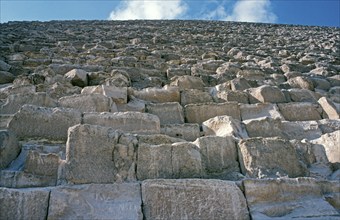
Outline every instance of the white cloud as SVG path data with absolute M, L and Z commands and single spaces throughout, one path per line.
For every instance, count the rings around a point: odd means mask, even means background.
M 274 23 L 276 21 L 277 17 L 271 10 L 270 5 L 270 1 L 268 0 L 238 0 L 234 6 L 232 13 L 223 20 L 233 21 L 254 22 Z
M 182 0 L 157 0 L 159 1 L 151 0 L 144 0 L 132 1 L 124 0 L 120 7 L 117 8 L 110 13 L 109 19 L 114 20 L 124 20 L 147 19 L 174 19 L 178 18 L 183 15 L 187 10 L 187 5 L 182 2 Z

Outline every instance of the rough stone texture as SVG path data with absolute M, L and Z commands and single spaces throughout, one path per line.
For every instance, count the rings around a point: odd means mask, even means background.
M 65 78 L 71 82 L 74 86 L 84 87 L 88 85 L 88 73 L 85 71 L 81 69 L 73 69 L 65 74 Z
M 286 120 L 291 121 L 299 121 L 318 120 L 322 120 L 321 116 L 322 112 L 317 104 L 310 103 L 304 102 L 300 102 L 302 103 L 290 103 L 278 104 L 281 113 Z M 303 114 L 299 114 L 299 112 L 303 112 Z
M 170 144 L 178 142 L 185 142 L 185 140 L 177 138 L 176 138 L 162 134 L 155 134 L 151 135 L 138 135 L 137 137 L 140 145 L 141 143 L 146 144 L 155 145 L 166 144 Z
M 274 119 L 269 117 L 264 118 L 249 120 L 244 121 L 246 131 L 249 137 L 282 137 L 282 138 L 286 137 L 281 120 L 277 118 L 278 119 Z M 289 137 L 293 138 L 290 136 L 289 136 Z
M 146 106 L 146 111 L 151 114 L 158 116 L 160 120 L 160 124 L 162 125 L 171 124 L 179 124 L 184 123 L 184 115 L 182 106 L 177 102 L 168 102 L 164 103 L 157 103 L 153 104 L 151 103 L 147 105 Z
M 0 114 L 14 114 L 18 111 L 19 111 L 22 106 L 26 104 L 41 106 L 48 107 L 56 107 L 58 102 L 52 99 L 45 93 L 26 93 L 24 94 L 17 94 L 9 95 L 5 103 L 1 106 L 0 107 Z
M 243 173 L 252 178 L 256 178 L 277 177 L 286 176 L 293 177 L 306 176 L 307 171 L 299 162 L 297 154 L 294 148 L 288 140 L 277 138 L 250 138 L 252 139 L 241 140 L 239 144 L 239 148 L 240 150 L 239 155 L 241 168 Z
M 339 119 L 339 113 L 336 107 L 332 101 L 325 97 L 323 97 L 319 99 L 318 102 L 321 106 L 323 110 L 323 111 L 326 115 L 327 118 L 332 119 Z
M 0 71 L 0 84 L 11 83 L 14 81 L 15 77 L 14 75 L 9 72 L 4 71 Z
M 325 200 L 321 189 L 314 179 L 310 178 L 299 178 L 295 179 L 265 179 L 261 180 L 253 179 L 248 179 L 244 181 L 245 194 L 251 217 L 255 220 L 260 219 L 304 219 L 308 218 L 315 219 L 338 219 L 340 216 L 338 212 Z
M 340 163 L 340 132 L 339 130 L 334 132 L 322 135 L 319 139 L 314 140 L 313 143 L 321 145 L 324 147 L 329 162 L 336 163 Z
M 118 219 L 116 220 L 130 219 L 143 220 L 143 215 L 141 209 L 142 202 L 141 199 L 140 185 L 137 183 L 123 183 L 121 184 L 99 184 L 68 186 L 63 186 L 57 187 L 51 190 L 48 214 L 47 220 L 60 219 Z
M 30 105 L 24 105 L 20 110 L 13 118 L 10 122 L 8 127 L 16 134 L 18 138 L 35 138 L 40 137 L 49 139 L 60 140 L 66 140 L 67 136 L 67 132 L 68 128 L 74 125 L 81 123 L 81 112 L 73 109 L 63 108 L 58 107 L 56 108 L 51 108 L 41 107 Z
M 213 99 L 209 93 L 196 89 L 191 89 L 189 90 L 185 90 L 180 93 L 181 94 L 181 98 L 180 102 L 182 106 L 184 106 L 188 104 L 202 103 L 213 102 Z M 227 101 L 229 101 L 228 99 Z M 234 99 L 233 101 L 235 101 Z
M 316 121 L 283 121 L 281 124 L 281 131 L 285 134 L 287 138 L 292 139 L 300 139 L 298 140 L 305 139 L 312 140 L 318 138 L 322 135 L 322 131 L 320 130 L 319 123 Z
M 3 169 L 7 167 L 18 155 L 20 151 L 20 147 L 17 139 L 14 133 L 8 130 L 0 130 L 0 169 Z
M 160 133 L 160 122 L 158 117 L 154 115 L 146 113 L 134 112 L 124 112 L 112 113 L 105 112 L 101 113 L 85 113 L 83 117 L 83 124 L 93 124 L 110 127 L 126 132 L 142 134 L 151 134 Z
M 24 166 L 24 172 L 34 174 L 32 175 L 48 176 L 52 176 L 56 181 L 57 177 L 59 157 L 59 156 L 55 154 L 42 154 L 36 151 L 29 151 Z
M 266 85 L 264 85 L 259 87 L 250 89 L 249 92 L 250 96 L 253 97 L 254 101 L 251 100 L 253 99 L 250 99 L 251 103 L 261 102 L 264 103 L 279 103 L 286 102 L 286 99 L 284 95 L 279 88 Z
M 186 123 L 184 124 L 174 124 L 162 125 L 161 128 L 161 133 L 172 137 L 179 138 L 189 141 L 193 141 L 200 137 L 200 128 L 198 124 L 192 124 Z
M 217 116 L 215 117 L 210 119 L 202 123 L 202 128 L 205 135 L 212 135 L 225 137 L 226 136 L 232 136 L 240 138 L 246 138 L 248 137 L 247 133 L 244 128 L 240 121 L 229 116 Z
M 0 219 L 44 219 L 47 217 L 48 209 L 49 194 L 50 192 L 46 189 L 41 189 L 37 188 L 37 189 L 31 188 L 33 189 L 14 189 L 4 188 L 0 187 Z
M 199 150 L 196 145 L 191 144 L 189 143 L 181 142 L 179 143 L 169 144 L 151 145 L 145 144 L 139 145 L 138 150 L 137 175 L 138 180 L 151 179 L 163 178 L 167 179 L 176 178 L 187 178 L 202 177 L 202 172 L 201 156 Z
M 234 117 L 232 118 L 240 120 L 240 111 L 238 103 L 234 102 L 230 102 L 226 103 L 216 103 L 196 104 L 192 104 L 186 105 L 184 110 L 186 122 L 191 123 L 196 123 L 200 124 L 205 121 L 216 116 L 219 116 L 224 115 Z
M 135 180 L 136 149 L 132 139 L 130 142 L 127 137 L 124 138 L 121 134 L 112 128 L 86 124 L 84 125 L 77 125 L 69 129 L 68 136 L 68 140 L 66 146 L 66 154 L 65 179 L 69 182 L 77 184 L 94 183 L 111 183 L 117 180 Z
M 204 86 L 204 83 L 202 79 L 198 77 L 194 76 L 189 76 L 185 75 L 187 76 L 176 76 L 170 80 L 172 81 L 170 85 L 178 87 L 181 90 L 194 89 L 203 90 Z
M 109 86 L 102 85 L 103 93 L 104 96 L 111 98 L 112 101 L 118 104 L 122 104 L 127 103 L 127 96 L 128 98 L 127 91 L 127 87 L 123 87 Z
M 77 109 L 82 112 L 109 112 L 111 108 L 111 102 L 110 98 L 100 94 L 94 94 L 86 95 L 80 94 L 82 95 L 77 95 L 67 96 L 63 97 L 58 100 L 60 106 L 68 108 L 72 108 Z
M 180 93 L 177 87 L 169 87 L 167 88 L 147 88 L 139 91 L 135 91 L 133 92 L 133 96 L 139 99 L 152 102 L 156 102 L 160 103 L 165 102 L 179 102 L 180 100 Z
M 215 180 L 186 179 L 188 180 L 147 180 L 142 183 L 142 189 L 143 211 L 146 219 L 184 219 L 188 218 L 193 219 L 249 219 L 249 217 L 245 199 L 241 191 L 234 182 Z
M 276 104 L 264 103 L 259 103 L 257 104 L 241 104 L 240 107 L 241 117 L 244 122 L 244 120 L 253 119 L 257 119 L 261 118 L 268 117 L 275 119 L 279 119 L 284 120 L 284 119 L 278 108 Z

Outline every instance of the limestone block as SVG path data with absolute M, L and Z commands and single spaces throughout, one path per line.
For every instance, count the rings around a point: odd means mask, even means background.
M 170 124 L 177 124 L 184 123 L 184 115 L 182 106 L 177 102 L 167 102 L 165 103 L 151 103 L 146 105 L 146 111 L 151 114 L 158 116 L 161 125 Z
M 216 103 L 194 104 L 190 104 L 185 106 L 185 116 L 186 122 L 191 123 L 196 123 L 200 124 L 207 120 L 216 116 L 220 116 L 224 115 L 234 117 L 232 118 L 240 120 L 240 111 L 238 103 L 234 102 L 228 102 L 224 103 Z
M 128 103 L 124 104 L 117 104 L 117 108 L 119 112 L 133 111 L 142 112 L 142 113 L 145 112 L 145 102 L 142 100 L 136 98 L 132 96 L 130 96 L 130 99 Z
M 176 178 L 186 178 L 201 177 L 203 170 L 202 171 L 201 156 L 199 150 L 197 146 L 193 144 L 185 142 L 178 142 L 180 143 L 168 144 L 153 145 L 143 144 L 139 145 L 138 150 L 137 175 L 138 180 L 150 179 L 163 178 L 167 179 Z
M 339 119 L 339 113 L 336 107 L 332 101 L 325 97 L 323 97 L 319 99 L 318 102 L 321 106 L 323 110 L 327 117 L 323 117 L 325 118 L 334 119 Z
M 7 167 L 18 155 L 20 151 L 20 146 L 16 137 L 14 133 L 8 130 L 0 130 L 0 169 L 3 169 Z
M 188 90 L 185 90 L 181 91 L 181 105 L 184 106 L 188 104 L 205 103 L 209 102 L 213 102 L 213 99 L 209 93 L 196 89 L 192 89 Z
M 90 124 L 99 125 L 121 130 L 121 131 L 140 134 L 151 134 L 160 133 L 160 121 L 158 117 L 154 115 L 146 113 L 134 112 L 125 112 L 107 113 L 109 112 L 96 113 L 84 113 L 83 120 L 83 124 Z
M 243 121 L 250 119 L 258 119 L 268 117 L 275 119 L 279 119 L 284 120 L 284 119 L 279 110 L 276 104 L 266 103 L 259 103 L 257 104 L 241 104 L 240 107 L 241 117 Z
M 92 94 L 88 95 L 80 94 L 81 95 L 75 94 L 77 95 L 67 96 L 63 97 L 58 100 L 60 106 L 68 108 L 73 108 L 78 110 L 82 112 L 109 112 L 112 104 L 110 98 L 100 94 Z
M 291 101 L 296 102 L 309 102 L 316 103 L 317 101 L 317 97 L 315 93 L 313 91 L 305 89 L 289 89 L 288 91 Z
M 284 138 L 287 136 L 285 136 L 281 120 L 277 118 L 278 119 L 274 119 L 269 117 L 265 117 L 265 118 L 252 119 L 244 121 L 243 122 L 245 125 L 246 130 L 249 137 L 280 137 Z M 288 136 L 291 138 L 293 137 Z
M 319 138 L 313 141 L 314 144 L 322 145 L 324 148 L 329 162 L 334 163 L 340 163 L 340 130 L 329 133 L 323 135 Z
M 301 121 L 318 120 L 322 120 L 321 116 L 322 110 L 321 110 L 319 105 L 311 103 L 303 102 L 298 102 L 296 103 L 282 103 L 278 104 L 279 109 L 284 118 L 288 121 Z
M 41 107 L 30 105 L 24 105 L 19 112 L 15 114 L 13 118 L 8 125 L 9 129 L 15 132 L 18 138 L 44 138 L 56 140 L 67 140 L 67 132 L 68 128 L 74 125 L 81 123 L 81 114 L 78 110 L 66 108 L 51 108 Z
M 189 141 L 193 141 L 200 137 L 200 128 L 198 124 L 194 124 L 187 123 L 183 124 L 172 124 L 162 125 L 161 128 L 161 133 L 169 136 L 172 137 L 183 139 Z
M 59 156 L 55 154 L 43 154 L 36 151 L 31 150 L 28 154 L 23 168 L 24 172 L 33 174 L 34 175 L 49 176 L 53 176 L 56 180 L 57 178 Z
M 45 219 L 48 212 L 49 190 L 45 189 L 33 188 L 29 189 L 18 189 L 0 188 L 0 219 L 16 219 L 20 220 L 27 219 Z
M 232 136 L 240 138 L 247 138 L 248 136 L 247 132 L 246 131 L 240 121 L 229 116 L 221 115 L 223 116 L 217 116 L 213 118 L 207 120 L 202 123 L 202 128 L 205 135 L 212 135 L 224 137 L 228 136 Z
M 194 89 L 203 90 L 205 85 L 204 84 L 203 80 L 199 77 L 195 76 L 184 75 L 186 76 L 176 76 L 172 78 L 171 77 L 171 81 L 170 85 L 178 87 L 181 91 L 183 90 L 190 89 Z
M 47 220 L 60 219 L 115 219 L 119 220 L 130 219 L 134 219 L 143 220 L 143 215 L 141 209 L 142 204 L 141 199 L 140 185 L 137 183 L 125 183 L 119 184 L 99 184 L 67 186 L 62 186 L 54 188 L 51 191 Z
M 245 194 L 251 217 L 255 220 L 260 219 L 271 219 L 275 218 L 282 219 L 303 219 L 307 218 L 318 219 L 339 219 L 339 213 L 325 200 L 321 189 L 315 180 L 311 178 L 303 178 L 291 179 L 285 178 L 283 179 L 248 179 L 243 181 L 245 189 Z
M 0 71 L 0 84 L 12 83 L 14 81 L 15 77 L 12 73 L 4 71 Z
M 208 176 L 210 172 L 211 173 L 234 172 L 238 172 L 240 171 L 239 167 L 237 150 L 236 146 L 235 141 L 231 136 L 224 137 L 210 136 L 205 136 L 199 138 L 193 143 L 199 147 L 202 159 L 202 162 L 207 173 Z
M 314 89 L 314 85 L 312 80 L 306 77 L 299 76 L 291 78 L 287 81 L 290 86 L 294 88 L 305 89 L 307 89 L 313 91 Z
M 180 93 L 178 88 L 176 87 L 169 87 L 167 88 L 148 88 L 137 91 L 138 90 L 133 91 L 132 95 L 138 99 L 144 100 L 147 101 L 159 103 L 166 102 L 180 102 Z
M 144 213 L 146 219 L 241 219 L 249 219 L 246 201 L 241 191 L 234 182 L 215 180 L 191 179 L 181 179 L 177 180 L 149 180 L 143 181 L 142 186 L 143 214 Z
M 107 97 L 111 98 L 111 100 L 117 104 L 123 104 L 127 103 L 127 96 L 128 98 L 127 91 L 127 87 L 123 87 L 109 86 L 102 85 L 103 95 L 105 95 Z
M 304 139 L 312 140 L 318 138 L 322 135 L 322 132 L 317 121 L 297 121 L 299 122 L 293 121 L 283 121 L 282 124 L 281 128 L 283 133 L 290 139 L 295 139 L 299 140 Z
M 66 146 L 65 178 L 69 182 L 77 184 L 96 183 L 111 183 L 115 181 L 135 180 L 136 147 L 137 141 L 129 138 L 121 134 L 112 128 L 86 124 L 84 125 L 77 125 L 69 129 L 68 140 Z
M 157 145 L 166 144 L 170 144 L 178 142 L 185 142 L 185 140 L 177 138 L 172 137 L 167 135 L 161 134 L 153 134 L 151 135 L 139 135 L 137 136 L 138 142 L 139 144 L 144 143 L 142 144 Z
M 0 114 L 15 114 L 23 105 L 28 104 L 47 107 L 56 107 L 58 102 L 52 99 L 45 93 L 40 92 L 38 93 L 31 93 L 17 94 L 13 94 L 8 96 L 6 102 L 1 106 L 0 107 Z
M 230 81 L 231 85 L 231 89 L 234 91 L 242 91 L 247 89 L 251 87 L 248 82 L 245 78 L 236 78 Z
M 340 120 L 334 119 L 323 119 L 318 121 L 319 127 L 321 130 L 323 134 L 328 133 L 334 132 L 335 131 L 340 130 Z
M 21 188 L 36 187 L 55 186 L 57 181 L 56 176 L 48 176 L 36 175 L 22 171 L 12 170 L 0 170 L 0 185 L 1 187 L 14 188 Z
M 10 65 L 4 61 L 2 60 L 0 60 L 0 71 L 9 71 L 11 69 L 11 65 Z
M 250 96 L 252 96 L 258 103 L 258 101 L 264 103 L 282 103 L 286 102 L 286 100 L 285 96 L 282 91 L 278 88 L 273 86 L 264 85 L 256 88 L 252 88 L 248 90 Z M 250 102 L 253 103 L 255 102 Z
M 294 148 L 288 140 L 277 138 L 252 138 L 248 139 L 240 140 L 239 147 L 240 150 L 239 155 L 242 172 L 248 176 L 252 178 L 259 178 L 276 177 L 285 176 L 294 177 L 305 176 L 307 171 L 300 165 L 296 150 Z
M 231 90 L 229 91 L 217 92 L 216 97 L 229 102 L 235 102 L 247 104 L 249 103 L 248 98 L 248 94 L 245 92 L 240 91 L 236 90 L 237 91 L 231 91 Z
M 82 87 L 84 87 L 88 85 L 88 73 L 85 71 L 81 69 L 73 69 L 65 74 L 64 77 L 72 83 L 72 85 Z

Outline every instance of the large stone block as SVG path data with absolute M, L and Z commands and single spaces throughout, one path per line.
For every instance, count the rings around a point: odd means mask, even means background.
M 285 96 L 281 90 L 279 88 L 266 85 L 265 85 L 258 87 L 249 89 L 249 95 L 253 98 L 249 100 L 251 101 L 251 103 L 261 102 L 264 103 L 279 103 L 286 102 L 286 100 Z M 254 100 L 254 101 L 251 100 L 255 99 Z
M 163 178 L 169 179 L 174 178 L 186 178 L 201 177 L 203 174 L 201 159 L 201 155 L 197 146 L 193 144 L 185 142 L 178 143 L 170 144 L 150 145 L 146 144 L 139 145 L 138 150 L 137 175 L 138 180 L 150 179 Z
M 8 130 L 0 130 L 0 169 L 4 169 L 5 168 L 19 155 L 20 149 L 21 149 L 17 139 L 14 133 Z
M 103 95 L 99 94 L 92 94 L 88 95 L 80 94 L 81 95 L 77 95 L 67 96 L 63 97 L 58 100 L 60 106 L 68 108 L 73 108 L 78 110 L 82 112 L 110 112 L 112 103 L 111 99 Z
M 162 125 L 161 128 L 161 133 L 172 137 L 179 138 L 189 141 L 193 141 L 200 137 L 200 128 L 198 124 L 195 124 L 185 123 L 183 124 L 174 124 Z
M 294 177 L 305 176 L 307 175 L 307 171 L 300 163 L 295 149 L 288 140 L 277 138 L 251 138 L 249 139 L 241 140 L 239 144 L 239 156 L 241 168 L 243 173 L 248 176 L 252 178 L 257 178 L 276 177 L 285 176 Z
M 185 90 L 181 92 L 181 105 L 184 106 L 188 104 L 204 103 L 213 102 L 213 99 L 209 93 L 196 89 L 191 89 L 189 90 Z
M 179 124 L 184 123 L 184 115 L 182 106 L 177 102 L 168 102 L 164 103 L 158 103 L 152 104 L 154 103 L 147 104 L 146 109 L 147 112 L 154 115 L 158 116 L 160 120 L 160 124 L 162 125 L 169 124 Z
M 151 134 L 160 133 L 160 121 L 158 117 L 154 115 L 146 113 L 134 112 L 121 112 L 113 113 L 103 112 L 101 113 L 84 113 L 83 120 L 83 124 L 92 124 L 110 127 L 126 132 L 142 134 Z
M 240 108 L 241 116 L 241 117 L 243 121 L 251 119 L 256 119 L 268 117 L 276 119 L 277 118 L 283 120 L 285 120 L 279 111 L 279 110 L 276 104 L 264 103 L 259 103 L 257 104 L 241 104 Z
M 193 89 L 203 90 L 205 85 L 204 84 L 203 80 L 199 77 L 186 75 L 184 76 L 176 76 L 171 79 L 172 83 L 171 81 L 170 85 L 178 87 L 180 90 Z
M 36 189 L 31 188 L 23 189 L 18 189 L 0 188 L 0 219 L 16 219 L 20 220 L 27 219 L 46 219 L 48 211 L 48 207 L 49 195 L 50 194 L 49 190 L 36 188 Z
M 245 190 L 245 194 L 251 217 L 255 220 L 260 219 L 306 219 L 320 219 L 324 220 L 333 219 L 339 219 L 339 214 L 324 198 L 322 190 L 314 179 L 310 178 L 304 178 L 290 179 L 286 178 L 284 179 L 265 179 L 261 180 L 257 179 L 248 179 L 243 181 Z
M 303 102 L 295 103 L 284 103 L 278 104 L 281 113 L 286 120 L 291 121 L 300 121 L 317 120 L 321 120 L 322 110 L 319 105 L 311 103 Z
M 311 140 L 319 138 L 322 134 L 319 124 L 317 121 L 283 121 L 281 125 L 282 132 L 284 133 L 287 138 L 292 139 L 299 139 L 297 140 L 306 139 Z
M 325 150 L 329 162 L 334 163 L 340 163 L 340 130 L 329 133 L 323 135 L 319 138 L 313 141 L 314 144 L 322 145 Z
M 325 118 L 334 119 L 339 119 L 339 113 L 335 105 L 332 101 L 325 97 L 323 97 L 319 99 L 318 102 L 321 106 L 323 108 L 323 112 L 327 115 L 326 116 Z
M 148 88 L 138 91 L 134 90 L 132 95 L 137 98 L 140 99 L 147 101 L 160 103 L 165 102 L 180 102 L 180 93 L 178 88 L 176 87 L 169 87 L 165 88 Z
M 1 106 L 0 107 L 0 114 L 14 114 L 18 111 L 19 111 L 22 106 L 26 104 L 41 106 L 48 107 L 56 107 L 58 103 L 47 95 L 48 94 L 40 92 L 38 93 L 33 93 L 15 94 L 9 95 L 5 103 Z
M 60 219 L 112 219 L 119 220 L 130 219 L 143 220 L 143 215 L 141 209 L 142 204 L 141 199 L 140 185 L 137 183 L 124 183 L 120 184 L 99 184 L 68 186 L 64 186 L 53 188 L 51 192 L 47 220 Z
M 249 219 L 246 201 L 241 191 L 234 182 L 215 180 L 189 179 L 183 179 L 179 180 L 149 180 L 143 181 L 142 186 L 143 214 L 144 213 L 146 219 L 241 219 Z
M 200 124 L 205 121 L 216 116 L 220 116 L 224 115 L 234 117 L 232 118 L 240 120 L 240 111 L 239 106 L 237 102 L 229 102 L 225 103 L 217 103 L 195 104 L 190 104 L 185 106 L 185 118 L 188 123 L 196 123 Z
M 244 121 L 245 126 L 247 133 L 250 137 L 280 137 L 284 138 L 286 137 L 283 130 L 283 126 L 281 120 L 279 119 L 275 119 L 268 117 L 264 117 L 266 118 L 261 118 L 257 119 L 249 120 Z
M 56 140 L 67 140 L 67 132 L 68 128 L 74 125 L 81 123 L 81 114 L 78 110 L 66 108 L 49 108 L 41 107 L 30 105 L 24 105 L 20 110 L 13 118 L 10 122 L 8 127 L 16 134 L 18 138 L 44 138 Z
M 77 125 L 69 129 L 69 135 L 66 147 L 65 179 L 69 182 L 78 184 L 91 183 L 110 183 L 116 181 L 135 180 L 136 152 L 137 139 L 131 136 L 123 135 L 116 131 L 112 128 L 86 124 L 84 125 Z
M 229 116 L 217 116 L 215 117 L 203 122 L 202 125 L 203 131 L 205 135 L 213 135 L 225 137 L 226 136 L 232 136 L 240 138 L 247 138 L 248 136 L 247 132 L 246 131 L 240 121 Z

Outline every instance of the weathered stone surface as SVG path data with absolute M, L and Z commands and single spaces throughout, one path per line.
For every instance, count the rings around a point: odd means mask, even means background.
M 139 135 L 137 136 L 139 144 L 144 143 L 142 144 L 157 145 L 166 144 L 170 144 L 178 142 L 185 142 L 185 140 L 177 138 L 172 137 L 167 135 L 161 134 L 154 134 L 150 135 Z
M 240 138 L 247 138 L 248 136 L 246 131 L 240 121 L 229 116 L 225 116 L 224 115 L 220 116 L 217 116 L 213 118 L 207 120 L 202 123 L 202 128 L 205 135 L 212 135 L 225 137 L 228 136 L 232 136 Z
M 213 99 L 209 93 L 196 89 L 189 89 L 191 90 L 187 90 L 181 91 L 181 105 L 184 106 L 188 104 L 201 103 L 213 102 Z
M 201 161 L 201 156 L 199 150 L 197 146 L 189 143 L 183 142 L 178 143 L 154 145 L 143 144 L 139 145 L 138 150 L 137 175 L 138 180 L 152 179 L 163 178 L 167 179 L 176 178 L 188 178 L 201 177 L 203 173 Z
M 293 177 L 306 176 L 308 171 L 299 163 L 298 157 L 296 151 L 289 141 L 284 139 L 276 138 L 252 138 L 250 139 L 241 140 L 239 144 L 239 155 L 241 168 L 243 173 L 252 178 L 280 177 L 285 176 Z
M 286 102 L 286 99 L 284 95 L 279 88 L 265 85 L 258 87 L 249 89 L 249 95 L 254 99 L 250 99 L 250 102 L 251 104 L 259 102 L 266 103 L 281 103 Z M 254 101 L 252 100 L 255 99 Z
M 191 123 L 196 123 L 200 124 L 205 121 L 216 116 L 220 116 L 224 115 L 234 117 L 232 118 L 240 120 L 240 111 L 238 103 L 234 102 L 228 102 L 224 103 L 216 103 L 196 104 L 192 104 L 186 105 L 184 109 L 186 122 Z
M 82 112 L 109 112 L 111 108 L 112 103 L 110 99 L 110 98 L 100 94 L 94 94 L 86 95 L 80 94 L 82 95 L 77 95 L 67 96 L 63 97 L 58 100 L 60 106 L 68 108 L 73 108 L 78 110 Z
M 315 180 L 311 178 L 304 178 L 290 179 L 265 179 L 261 180 L 255 179 L 248 179 L 244 181 L 245 194 L 251 217 L 255 220 L 260 219 L 271 219 L 275 218 L 282 219 L 303 219 L 307 218 L 316 219 L 337 219 L 340 217 L 338 212 L 325 200 L 321 189 Z
M 313 81 L 306 77 L 296 76 L 298 77 L 291 78 L 287 81 L 290 86 L 294 88 L 305 89 L 312 90 L 312 91 L 314 90 L 314 86 Z
M 268 117 L 264 117 L 266 118 L 253 119 L 247 120 L 242 122 L 245 124 L 245 128 L 247 133 L 249 137 L 280 137 L 285 138 L 284 130 L 280 119 L 275 119 Z
M 40 106 L 49 107 L 56 107 L 58 102 L 52 99 L 45 93 L 40 92 L 38 93 L 33 93 L 17 94 L 9 95 L 5 103 L 1 106 L 0 107 L 0 114 L 15 114 L 23 105 L 27 104 Z
M 301 103 L 290 103 L 278 104 L 281 113 L 286 120 L 291 121 L 300 121 L 317 120 L 321 120 L 322 109 L 320 109 L 320 106 L 316 104 L 304 102 L 299 102 Z M 303 112 L 303 115 L 298 113 Z
M 167 102 L 165 103 L 151 103 L 146 105 L 146 111 L 151 114 L 158 116 L 160 120 L 160 124 L 162 125 L 169 124 L 177 124 L 184 123 L 184 115 L 182 106 L 177 102 Z
M 339 119 L 339 113 L 336 107 L 332 101 L 325 97 L 323 97 L 319 99 L 318 102 L 321 106 L 323 110 L 323 111 L 326 115 L 327 116 L 323 118 L 335 119 Z
M 226 101 L 231 102 L 235 102 L 247 104 L 249 103 L 248 96 L 249 95 L 245 92 L 239 91 L 235 90 L 237 91 L 227 91 L 219 92 L 216 94 L 217 98 L 219 98 Z
M 20 138 L 43 138 L 59 140 L 66 140 L 67 136 L 67 132 L 68 128 L 74 125 L 81 123 L 81 112 L 73 109 L 56 107 L 58 108 L 51 108 L 41 107 L 30 105 L 24 105 L 19 112 L 15 114 L 13 118 L 10 122 L 8 127 Z
M 127 96 L 128 98 L 127 91 L 127 87 L 123 87 L 109 86 L 102 85 L 103 93 L 104 96 L 111 98 L 112 101 L 118 104 L 122 104 L 127 103 Z
M 141 209 L 142 202 L 141 199 L 140 185 L 137 183 L 123 183 L 121 184 L 99 184 L 68 186 L 63 186 L 57 187 L 51 190 L 49 206 L 47 219 L 51 220 L 56 219 L 121 219 L 119 220 L 128 219 L 135 219 L 143 220 L 143 215 Z
M 251 87 L 248 82 L 245 78 L 237 78 L 235 79 L 234 79 L 230 81 L 231 85 L 231 89 L 234 91 L 238 91 L 236 90 L 242 91 L 247 89 Z
M 14 133 L 8 130 L 0 130 L 0 169 L 3 169 L 7 167 L 18 155 L 20 151 L 20 147 L 17 139 Z
M 100 113 L 85 113 L 83 117 L 83 124 L 92 124 L 110 127 L 121 130 L 125 132 L 135 133 L 142 134 L 151 134 L 160 133 L 160 122 L 158 117 L 154 115 L 146 113 L 134 112 L 121 112 L 113 113 L 104 112 Z
M 43 154 L 36 151 L 31 150 L 28 154 L 23 168 L 24 172 L 34 174 L 32 175 L 51 176 L 56 180 L 57 178 L 59 156 L 55 154 Z
M 49 190 L 45 189 L 18 189 L 0 188 L 0 219 L 45 219 L 48 212 Z
M 317 95 L 313 92 L 309 90 L 305 89 L 289 89 L 288 91 L 290 99 L 293 102 L 309 102 L 316 103 L 317 101 Z
M 74 86 L 84 87 L 88 85 L 88 72 L 85 71 L 81 69 L 73 69 L 65 74 L 65 78 L 71 82 Z
M 297 140 L 305 139 L 312 140 L 318 138 L 322 135 L 322 132 L 319 127 L 319 123 L 316 121 L 283 121 L 281 125 L 281 129 L 284 134 L 285 134 L 287 138 L 292 139 L 299 139 Z
M 336 163 L 340 163 L 340 144 L 339 146 L 340 140 L 340 131 L 338 130 L 339 131 L 334 131 L 334 132 L 322 135 L 321 137 L 313 141 L 314 144 L 322 145 L 324 148 L 329 162 Z
M 171 86 L 175 86 L 179 88 L 181 90 L 194 89 L 203 90 L 205 85 L 202 79 L 196 76 L 190 76 L 186 75 L 184 76 L 176 76 L 171 79 L 172 82 L 170 84 Z
M 165 102 L 180 102 L 180 93 L 178 88 L 176 87 L 168 87 L 166 88 L 148 88 L 138 91 L 134 90 L 132 95 L 137 98 L 143 100 L 152 102 L 156 102 L 160 103 Z
M 145 102 L 142 100 L 136 98 L 132 96 L 130 96 L 130 99 L 128 103 L 124 104 L 117 104 L 117 108 L 119 112 L 133 111 L 142 112 L 142 113 L 145 112 Z
M 243 121 L 251 119 L 258 119 L 268 117 L 275 119 L 279 119 L 284 120 L 284 119 L 278 108 L 276 104 L 264 103 L 259 103 L 257 104 L 241 104 L 240 107 L 241 117 Z
M 66 146 L 66 154 L 65 177 L 67 181 L 75 184 L 96 183 L 111 183 L 117 180 L 135 180 L 136 147 L 137 141 L 134 141 L 116 131 L 112 128 L 86 124 L 84 125 L 77 125 L 69 129 L 68 140 Z
M 186 123 L 184 124 L 174 124 L 162 125 L 161 128 L 161 133 L 172 137 L 179 138 L 189 141 L 193 141 L 200 137 L 200 128 L 198 124 L 194 124 Z
M 186 179 L 188 180 L 149 180 L 143 181 L 142 186 L 143 214 L 144 213 L 146 219 L 222 219 L 249 219 L 246 201 L 241 191 L 234 182 L 215 180 Z
M 12 73 L 4 71 L 0 71 L 0 84 L 11 83 L 14 81 L 15 77 Z

